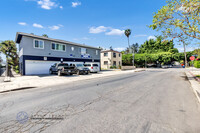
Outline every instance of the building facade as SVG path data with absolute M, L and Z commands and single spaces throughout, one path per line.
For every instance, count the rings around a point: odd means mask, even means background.
M 101 49 L 99 48 L 94 47 L 80 44 L 66 41 L 39 36 L 25 33 L 17 32 L 16 37 L 16 43 L 19 44 L 19 61 L 20 73 L 23 75 L 44 74 L 48 74 L 49 72 L 49 68 L 55 63 L 63 62 L 74 63 L 83 63 L 92 62 L 96 63 L 100 65 L 100 53 Z
M 120 67 L 122 64 L 122 56 L 121 52 L 116 51 L 112 50 L 104 50 L 106 51 L 101 51 L 101 69 L 109 69 L 113 67 L 120 68 Z

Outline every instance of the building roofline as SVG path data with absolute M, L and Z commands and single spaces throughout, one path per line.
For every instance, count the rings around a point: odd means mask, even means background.
M 104 50 L 102 51 L 101 52 L 101 53 L 110 52 L 121 53 L 121 52 L 113 50 Z
M 34 38 L 46 40 L 60 43 L 69 44 L 78 46 L 83 47 L 97 49 L 101 50 L 101 48 L 99 48 L 91 46 L 80 44 L 76 43 L 63 40 L 50 38 L 45 37 L 31 34 L 21 32 L 17 32 L 16 35 L 15 41 L 16 43 L 20 43 L 22 36 L 25 36 Z

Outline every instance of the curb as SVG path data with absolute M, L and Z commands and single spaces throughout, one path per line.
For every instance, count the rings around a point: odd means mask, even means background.
M 196 77 L 194 74 L 189 71 L 190 74 L 199 82 L 200 82 L 200 78 Z
M 190 83 L 194 93 L 197 98 L 197 99 L 200 104 L 200 83 L 199 85 L 200 82 L 197 80 L 196 79 L 194 75 L 190 72 L 185 72 L 188 79 Z

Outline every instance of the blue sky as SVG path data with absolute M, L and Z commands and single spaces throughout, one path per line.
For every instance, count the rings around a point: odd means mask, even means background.
M 111 46 L 117 50 L 121 50 L 127 47 L 127 37 L 123 34 L 123 30 L 129 28 L 132 30 L 132 34 L 130 38 L 130 42 L 134 43 L 138 42 L 140 44 L 144 43 L 148 38 L 158 34 L 158 32 L 151 30 L 146 26 L 152 23 L 153 12 L 154 13 L 164 5 L 165 5 L 165 1 L 157 0 L 141 0 L 143 1 L 135 0 L 3 0 L 1 1 L 0 16 L 1 19 L 0 24 L 0 40 L 14 40 L 17 32 L 33 33 L 37 35 L 47 34 L 51 38 L 60 39 L 89 45 L 99 47 L 108 48 Z M 182 46 L 176 45 L 176 46 L 182 52 Z M 193 50 L 193 48 L 189 48 L 188 50 Z

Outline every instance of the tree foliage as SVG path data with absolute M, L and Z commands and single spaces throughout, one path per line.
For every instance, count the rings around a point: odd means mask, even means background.
M 19 72 L 18 67 L 18 63 L 19 61 L 17 53 L 17 48 L 15 42 L 11 40 L 7 40 L 0 43 L 0 52 L 1 52 L 7 56 L 9 68 L 12 66 L 13 66 L 13 69 L 17 72 Z
M 156 40 L 152 39 L 148 40 L 143 44 L 140 46 L 139 53 L 153 53 L 166 52 L 177 53 L 178 51 L 178 49 L 174 48 L 174 44 L 172 40 L 168 41 L 170 40 L 162 40 L 164 39 L 160 36 L 158 36 Z
M 164 34 L 165 35 L 170 34 L 174 36 L 175 37 L 178 35 L 186 35 L 186 36 L 198 39 L 200 39 L 200 31 L 199 27 L 200 23 L 200 1 L 198 0 L 168 0 L 167 3 L 167 5 L 162 7 L 153 17 L 153 23 L 150 27 L 155 30 L 159 30 L 163 32 Z

